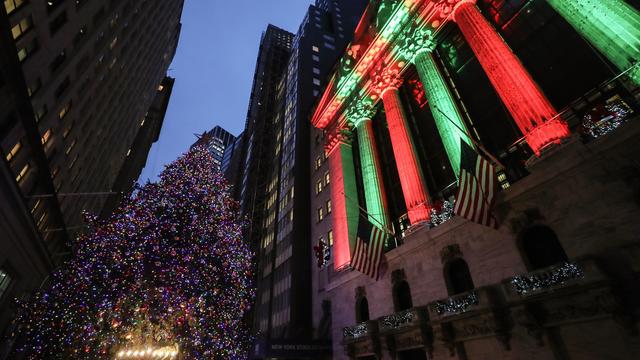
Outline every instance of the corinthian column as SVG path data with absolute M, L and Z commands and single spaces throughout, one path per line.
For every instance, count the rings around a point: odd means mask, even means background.
M 359 217 L 358 196 L 352 149 L 348 138 L 338 130 L 329 140 L 327 147 L 329 151 L 328 157 L 331 182 L 331 196 L 333 217 L 334 251 L 334 269 L 339 270 L 350 264 L 351 258 L 351 251 L 355 246 L 355 242 Z
M 478 59 L 492 84 L 529 144 L 536 154 L 540 154 L 540 149 L 569 135 L 569 131 L 565 122 L 556 116 L 557 112 L 553 107 L 516 56 L 496 31 L 483 16 L 475 5 L 473 0 L 464 0 L 457 4 L 454 10 L 454 18 L 465 38 Z
M 640 13 L 634 8 L 622 0 L 547 0 L 551 7 L 555 9 L 564 19 L 596 48 L 621 71 L 627 70 L 640 60 Z M 636 84 L 640 85 L 640 67 L 636 66 L 629 74 Z
M 398 86 L 392 85 L 382 91 L 382 98 L 386 114 L 390 137 L 401 185 L 410 222 L 413 224 L 428 220 L 431 207 L 428 192 L 419 161 L 408 123 L 399 95 Z
M 473 148 L 474 146 L 471 140 L 466 126 L 462 116 L 449 88 L 435 62 L 432 53 L 426 49 L 417 53 L 414 59 L 414 62 L 423 85 L 428 102 L 438 130 L 454 173 L 458 178 L 459 174 L 461 155 L 461 138 Z
M 375 109 L 371 103 L 365 99 L 361 99 L 350 111 L 347 116 L 351 122 L 353 122 L 357 130 L 359 152 L 362 178 L 364 190 L 365 202 L 369 220 L 372 224 L 385 230 L 390 228 L 389 214 L 387 204 L 386 194 L 382 177 L 378 153 L 371 120 L 375 113 Z

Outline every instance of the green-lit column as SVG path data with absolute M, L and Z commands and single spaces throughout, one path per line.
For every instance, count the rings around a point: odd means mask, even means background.
M 461 144 L 460 139 L 464 139 L 471 147 L 474 147 L 465 124 L 462 116 L 447 84 L 436 64 L 430 51 L 426 49 L 418 52 L 414 58 L 414 62 L 423 85 L 428 102 L 438 130 L 453 170 L 457 178 L 460 167 L 461 151 Z
M 626 71 L 640 60 L 640 13 L 634 8 L 622 0 L 546 0 L 550 5 L 562 16 L 585 38 L 606 57 L 622 71 Z M 640 69 L 637 65 L 629 74 L 635 83 L 640 85 Z
M 371 118 L 363 118 L 356 122 L 361 169 L 366 206 L 369 219 L 372 224 L 384 229 L 388 229 L 390 224 L 388 214 L 386 196 L 382 179 L 377 149 L 373 131 Z

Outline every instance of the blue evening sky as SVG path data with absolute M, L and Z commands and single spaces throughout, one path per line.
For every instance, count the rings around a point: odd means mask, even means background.
M 295 33 L 312 0 L 185 0 L 182 22 L 182 30 L 176 55 L 168 73 L 176 79 L 160 138 L 153 146 L 149 154 L 146 167 L 138 180 L 143 183 L 148 179 L 154 181 L 165 165 L 171 162 L 188 149 L 196 139 L 195 135 L 219 125 L 237 136 L 243 129 L 261 34 L 270 23 Z

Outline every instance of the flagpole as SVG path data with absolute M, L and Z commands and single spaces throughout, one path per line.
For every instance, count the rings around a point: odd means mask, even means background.
M 441 110 L 434 104 L 431 105 L 439 112 L 453 125 L 463 134 L 467 134 L 469 139 L 474 145 L 485 153 L 487 157 L 488 157 L 503 169 L 507 168 L 494 156 L 483 146 L 477 141 L 469 134 L 457 124 Z
M 396 236 L 395 231 L 390 230 L 383 224 L 380 221 L 370 214 L 363 208 L 362 208 L 358 202 L 348 196 L 343 192 L 341 193 L 348 199 L 355 202 L 360 210 L 376 222 L 383 231 L 389 235 L 393 236 L 395 238 Z

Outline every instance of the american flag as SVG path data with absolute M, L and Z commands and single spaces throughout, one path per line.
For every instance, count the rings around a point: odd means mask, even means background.
M 369 222 L 366 216 L 362 216 L 359 222 L 355 250 L 352 258 L 351 267 L 371 277 L 377 281 L 380 275 L 379 271 L 382 260 L 384 245 L 388 236 L 383 230 Z
M 481 156 L 464 141 L 461 139 L 461 159 L 459 181 L 459 188 L 455 203 L 454 212 L 457 215 L 480 224 L 495 228 L 499 225 L 492 211 L 495 199 L 494 199 L 497 188 L 496 168 L 487 160 Z

